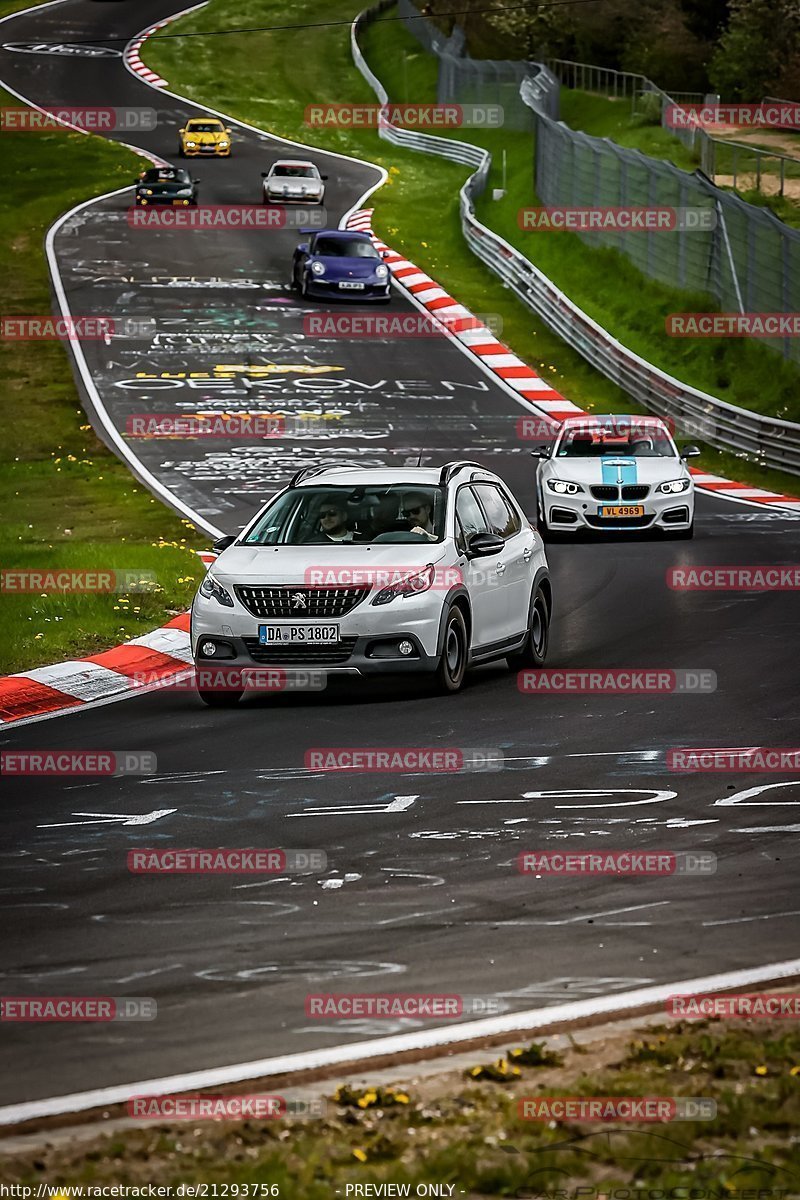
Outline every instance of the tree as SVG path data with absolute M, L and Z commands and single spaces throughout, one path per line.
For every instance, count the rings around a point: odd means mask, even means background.
M 731 13 L 728 27 L 721 37 L 709 65 L 709 75 L 713 85 L 725 101 L 758 101 L 768 94 L 786 99 L 798 99 L 800 95 L 800 0 L 731 0 Z

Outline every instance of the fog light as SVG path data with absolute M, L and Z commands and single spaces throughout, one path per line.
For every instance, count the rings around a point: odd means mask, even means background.
M 407 656 L 413 653 L 414 646 L 409 640 L 404 640 L 399 643 L 398 649 L 400 654 L 404 656 Z
M 215 655 L 217 651 L 217 647 L 215 643 L 211 641 L 206 641 L 201 644 L 201 652 L 204 657 L 211 657 Z

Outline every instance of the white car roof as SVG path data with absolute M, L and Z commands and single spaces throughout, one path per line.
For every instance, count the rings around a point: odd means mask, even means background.
M 330 485 L 378 487 L 405 484 L 424 486 L 438 486 L 442 465 L 437 467 L 385 468 L 349 468 L 333 469 L 311 475 L 299 481 L 298 487 L 316 487 Z M 489 477 L 494 480 L 498 478 L 490 471 L 470 464 L 468 468 L 464 468 L 458 473 L 468 479 L 473 471 Z
M 650 414 L 609 414 L 585 413 L 563 419 L 562 424 L 565 429 L 574 426 L 587 426 L 613 423 L 638 425 L 642 427 L 650 426 L 668 431 L 666 424 L 661 418 Z
M 313 162 L 305 160 L 278 160 L 272 164 L 272 169 L 278 166 L 307 167 L 317 169 L 315 164 Z

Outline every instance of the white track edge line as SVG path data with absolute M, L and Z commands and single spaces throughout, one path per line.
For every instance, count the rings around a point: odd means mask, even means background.
M 480 1038 L 549 1026 L 557 1022 L 569 1023 L 601 1016 L 624 1016 L 625 1012 L 666 1001 L 671 995 L 705 993 L 800 976 L 800 958 L 751 968 L 746 968 L 548 1007 L 523 1011 L 447 1027 L 387 1037 L 179 1074 L 0 1107 L 0 1126 L 123 1103 L 135 1096 L 176 1094 L 188 1091 L 349 1063 L 361 1065 L 371 1059 L 388 1055 L 456 1044 Z

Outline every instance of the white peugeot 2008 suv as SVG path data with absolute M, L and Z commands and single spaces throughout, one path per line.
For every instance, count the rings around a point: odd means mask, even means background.
M 458 691 L 468 666 L 504 658 L 519 668 L 540 666 L 546 658 L 553 594 L 543 543 L 502 480 L 475 462 L 452 462 L 442 467 L 403 469 L 315 466 L 300 471 L 237 537 L 224 537 L 214 547 L 220 552 L 195 595 L 191 619 L 191 638 L 201 699 L 212 705 L 234 704 L 242 690 L 202 686 L 211 668 L 230 669 L 233 678 L 263 666 L 287 670 L 321 669 L 327 674 L 429 673 L 443 692 Z

